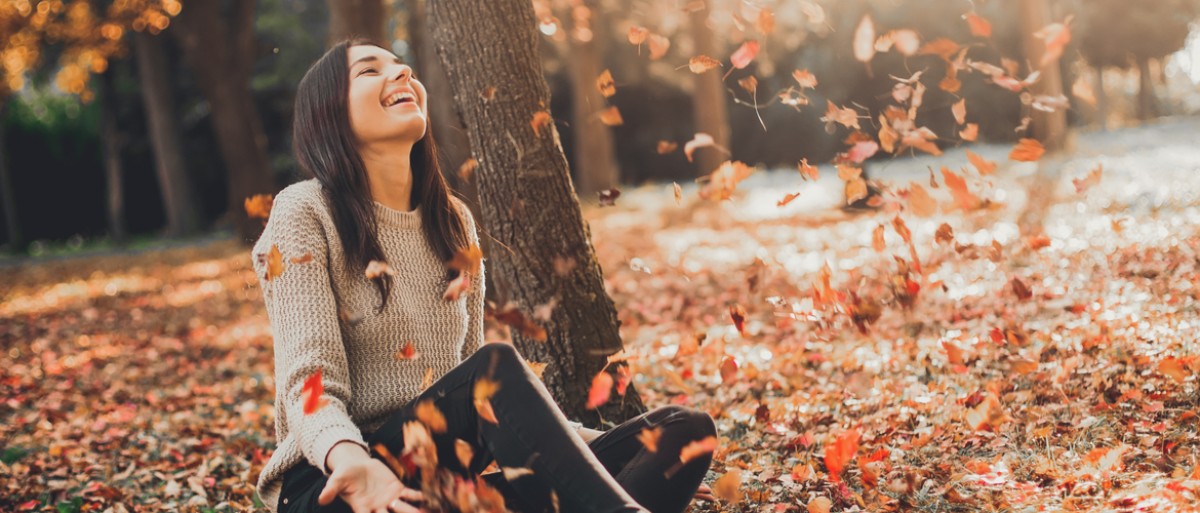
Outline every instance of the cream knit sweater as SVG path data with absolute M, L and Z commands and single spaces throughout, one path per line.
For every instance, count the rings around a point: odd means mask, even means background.
M 347 272 L 347 261 L 319 183 L 314 178 L 288 186 L 276 196 L 265 229 L 252 250 L 252 261 L 261 285 L 274 340 L 275 362 L 275 423 L 277 446 L 258 478 L 257 493 L 272 512 L 277 510 L 283 473 L 304 460 L 329 475 L 324 463 L 329 449 L 344 439 L 367 447 L 362 433 L 374 431 L 392 414 L 421 392 L 427 372 L 436 380 L 479 347 L 483 339 L 483 268 L 473 276 L 468 292 L 455 301 L 444 301 L 445 268 L 421 232 L 421 211 L 401 212 L 375 202 L 379 243 L 394 274 L 391 295 L 383 312 L 376 313 L 380 300 L 378 289 L 360 272 Z M 313 414 L 304 415 L 304 381 L 321 368 L 326 404 Z M 284 269 L 280 275 L 267 280 L 267 256 L 274 244 L 282 254 Z M 468 236 L 478 243 L 474 220 L 463 203 L 453 200 L 466 221 Z M 396 354 L 410 341 L 419 355 L 414 359 L 399 359 Z

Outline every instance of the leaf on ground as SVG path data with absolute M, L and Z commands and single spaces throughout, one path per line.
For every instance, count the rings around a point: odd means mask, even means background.
M 740 503 L 743 497 L 741 490 L 742 478 L 740 469 L 736 468 L 732 468 L 722 476 L 715 481 L 712 486 L 713 496 L 734 505 Z
M 966 149 L 966 155 L 971 165 L 975 167 L 979 174 L 984 176 L 992 174 L 997 169 L 997 164 L 988 160 L 977 154 Z
M 858 429 L 851 429 L 838 435 L 835 441 L 825 447 L 824 461 L 832 482 L 837 483 L 841 481 L 841 474 L 853 459 L 858 450 L 860 435 Z
M 1091 170 L 1088 174 L 1081 178 L 1071 179 L 1077 194 L 1082 194 L 1099 183 L 1102 176 L 1103 168 L 1102 164 Z

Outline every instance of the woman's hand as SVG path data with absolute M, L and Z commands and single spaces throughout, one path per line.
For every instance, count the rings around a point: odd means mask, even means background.
M 410 504 L 424 500 L 422 494 L 417 490 L 406 488 L 382 460 L 367 459 L 338 466 L 330 475 L 326 485 L 318 497 L 318 504 L 328 506 L 338 495 L 348 504 L 355 513 L 417 513 L 421 511 Z

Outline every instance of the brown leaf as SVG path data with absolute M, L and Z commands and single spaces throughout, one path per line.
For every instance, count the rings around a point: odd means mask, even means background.
M 937 203 L 920 184 L 913 182 L 910 186 L 908 194 L 908 205 L 913 214 L 922 217 L 928 217 L 937 213 Z
M 753 75 L 749 75 L 745 77 L 738 80 L 738 85 L 748 92 L 754 94 L 756 91 L 758 83 L 757 79 Z
M 738 363 L 734 357 L 730 356 L 726 356 L 721 363 L 719 370 L 723 384 L 731 384 L 737 376 L 738 370 Z
M 700 74 L 721 66 L 720 62 L 706 55 L 699 55 L 692 57 L 689 61 L 689 70 L 693 73 Z
M 637 436 L 637 438 L 650 453 L 656 453 L 658 449 L 658 443 L 662 434 L 662 427 L 645 427 Z
M 285 271 L 285 265 L 283 259 L 282 254 L 276 245 L 273 243 L 267 254 L 266 262 L 267 266 L 265 279 L 269 281 L 280 276 Z
M 621 194 L 620 190 L 614 188 L 607 189 L 597 192 L 600 207 L 611 206 L 615 206 L 615 201 Z
M 844 193 L 846 198 L 846 202 L 848 205 L 868 196 L 868 189 L 865 181 L 861 178 L 856 178 L 846 181 Z
M 729 312 L 735 326 L 741 335 L 745 337 L 745 324 L 746 310 L 739 304 L 734 304 L 729 307 Z
M 842 108 L 838 107 L 831 101 L 827 101 L 827 113 L 820 120 L 827 123 L 835 122 L 849 128 L 860 129 L 858 116 L 855 110 L 848 108 Z
M 873 230 L 872 239 L 872 247 L 877 252 L 883 252 L 886 248 L 885 233 L 885 229 L 884 225 L 880 224 Z
M 623 124 L 623 119 L 617 107 L 615 106 L 609 106 L 608 108 L 600 112 L 599 115 L 601 122 L 608 126 L 619 126 Z
M 649 58 L 652 60 L 658 60 L 665 56 L 671 45 L 670 41 L 667 37 L 657 34 L 650 34 L 648 41 L 648 45 L 650 52 Z
M 978 208 L 981 202 L 977 196 L 968 190 L 967 184 L 964 178 L 944 167 L 942 169 L 943 180 L 954 199 L 954 204 L 964 211 L 970 211 Z
M 1027 300 L 1032 297 L 1032 293 L 1028 286 L 1018 277 L 1014 277 L 1011 281 L 1011 286 L 1013 291 L 1020 300 Z

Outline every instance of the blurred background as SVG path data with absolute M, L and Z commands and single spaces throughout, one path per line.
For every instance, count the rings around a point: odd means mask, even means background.
M 614 186 L 694 181 L 730 159 L 768 168 L 794 168 L 799 161 L 828 162 L 844 149 L 843 137 L 824 121 L 827 102 L 877 113 L 893 100 L 897 80 L 917 75 L 927 89 L 916 123 L 944 135 L 958 131 L 951 105 L 959 95 L 972 101 L 966 122 L 979 122 L 979 142 L 1015 141 L 1038 101 L 1000 86 L 986 72 L 949 76 L 937 52 L 880 52 L 865 63 L 854 57 L 855 35 L 867 18 L 880 39 L 915 33 L 924 46 L 943 38 L 959 43 L 970 61 L 999 63 L 1019 80 L 1028 76 L 1031 35 L 1055 22 L 1069 29 L 1069 39 L 1053 73 L 1042 73 L 1043 96 L 1073 130 L 1102 130 L 1200 112 L 1200 0 L 976 0 L 706 0 L 533 0 L 542 44 L 542 66 L 552 94 L 551 110 L 581 198 L 594 202 L 596 192 Z M 375 38 L 414 66 L 430 92 L 430 115 L 445 152 L 444 168 L 455 187 L 469 194 L 469 148 L 428 31 L 423 0 L 0 0 L 0 254 L 16 259 L 215 237 L 251 238 L 242 201 L 253 194 L 270 194 L 303 177 L 289 150 L 293 92 L 303 73 L 331 42 L 353 33 Z M 729 154 L 705 152 L 692 162 L 678 149 L 699 132 L 709 133 Z M 700 54 L 723 62 L 718 71 L 692 73 L 688 64 Z M 752 60 L 739 67 L 729 60 L 751 40 L 756 44 Z M 609 97 L 596 82 L 608 70 L 616 90 Z M 938 145 L 960 145 L 964 140 L 940 138 Z

